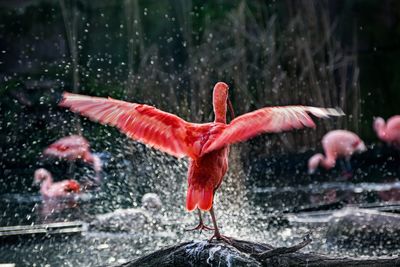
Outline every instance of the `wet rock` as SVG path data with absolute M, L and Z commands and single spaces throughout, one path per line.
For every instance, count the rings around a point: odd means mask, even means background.
M 248 267 L 262 266 L 259 262 L 245 253 L 238 251 L 234 247 L 221 243 L 210 243 L 206 241 L 195 241 L 191 242 L 185 243 L 162 250 L 156 252 L 122 266 L 172 266 L 176 267 L 185 266 L 250 266 Z
M 385 246 L 385 248 L 398 247 L 400 240 L 400 215 L 386 212 L 382 212 L 373 210 L 348 208 L 333 214 L 328 223 L 329 227 L 327 233 L 327 241 L 341 246 L 350 247 L 360 246 L 363 247 L 370 247 Z
M 359 267 L 364 266 L 372 267 L 376 266 L 385 267 L 400 266 L 400 259 L 397 257 L 373 258 L 367 258 L 359 259 L 343 257 L 334 258 L 319 254 L 295 252 L 310 242 L 310 240 L 305 240 L 300 244 L 290 247 L 286 247 L 274 248 L 267 244 L 254 243 L 250 242 L 232 239 L 232 244 L 228 244 L 216 241 L 211 242 L 203 241 L 195 241 L 183 243 L 156 251 L 148 255 L 135 260 L 130 261 L 121 265 L 113 265 L 121 267 L 131 267 L 135 266 L 148 267 L 152 266 L 161 267 L 212 266 L 224 267 L 229 266 L 303 266 L 311 267 L 322 266 L 355 266 Z
M 142 198 L 142 208 L 118 209 L 112 212 L 104 214 L 97 215 L 93 221 L 89 225 L 89 229 L 92 230 L 110 232 L 140 232 L 151 229 L 154 225 L 160 224 L 160 221 L 158 217 L 158 214 L 162 207 L 162 203 L 160 199 L 157 194 L 151 193 L 146 193 Z
M 133 209 L 119 209 L 109 213 L 98 215 L 96 216 L 95 220 L 92 221 L 89 226 L 91 231 L 92 230 L 111 232 L 134 232 L 141 231 L 151 222 L 151 218 L 149 214 L 145 210 L 141 209 L 131 208 Z

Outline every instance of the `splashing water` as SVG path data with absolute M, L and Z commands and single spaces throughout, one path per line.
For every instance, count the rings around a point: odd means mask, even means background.
M 30 239 L 20 243 L 10 243 L 0 247 L 0 256 L 6 260 L 28 265 L 33 262 L 63 266 L 94 266 L 106 263 L 122 263 L 166 246 L 193 239 L 207 240 L 211 236 L 210 232 L 187 232 L 183 230 L 198 223 L 196 213 L 187 213 L 184 207 L 186 192 L 186 183 L 187 161 L 172 158 L 134 142 L 128 142 L 128 149 L 125 143 L 126 139 L 122 137 L 115 142 L 121 144 L 120 148 L 115 144 L 105 171 L 104 180 L 101 190 L 88 192 L 75 199 L 77 206 L 71 207 L 61 205 L 61 211 L 54 208 L 44 218 L 40 212 L 44 204 L 37 194 L 9 194 L 1 196 L 3 209 L 2 225 L 27 224 L 60 221 L 82 220 L 89 223 L 99 214 L 111 212 L 117 209 L 138 208 L 143 194 L 153 192 L 160 196 L 163 206 L 153 226 L 139 231 L 123 232 L 115 232 L 89 231 L 81 235 L 48 238 L 41 240 Z M 371 193 L 384 190 L 399 189 L 399 182 L 379 183 L 331 182 L 299 186 L 274 186 L 274 183 L 263 187 L 253 185 L 254 178 L 242 166 L 238 151 L 233 148 L 230 160 L 230 170 L 215 198 L 215 211 L 223 234 L 244 240 L 269 243 L 275 246 L 288 246 L 297 242 L 303 235 L 312 230 L 314 242 L 303 250 L 336 255 L 371 255 L 370 250 L 348 250 L 326 242 L 325 232 L 327 220 L 312 224 L 308 221 L 300 222 L 287 222 L 280 217 L 282 208 L 296 207 L 306 204 L 312 204 L 310 196 L 322 194 L 328 190 L 337 190 L 337 197 L 351 193 L 361 202 L 370 197 Z M 211 249 L 207 260 L 211 262 L 223 259 L 227 262 L 232 262 L 233 253 L 217 246 Z M 189 253 L 195 257 L 199 251 L 207 245 L 207 241 L 198 241 L 193 245 L 187 247 Z M 387 252 L 384 248 L 378 249 L 373 252 L 379 255 Z M 205 224 L 212 225 L 208 213 L 205 217 Z M 284 180 L 285 176 L 276 179 Z

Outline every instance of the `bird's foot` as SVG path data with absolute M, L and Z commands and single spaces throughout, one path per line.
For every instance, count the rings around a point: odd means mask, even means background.
M 214 228 L 210 227 L 207 226 L 202 223 L 204 222 L 200 222 L 197 226 L 193 228 L 185 229 L 185 231 L 193 231 L 200 230 L 200 233 L 203 229 L 204 230 L 214 231 Z
M 215 238 L 217 240 L 219 240 L 226 243 L 230 245 L 232 245 L 232 238 L 222 235 L 218 232 L 215 232 L 213 236 L 207 241 L 210 242 Z

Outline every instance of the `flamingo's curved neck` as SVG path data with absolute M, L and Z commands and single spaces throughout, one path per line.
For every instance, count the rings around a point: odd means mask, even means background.
M 96 155 L 93 154 L 88 151 L 86 151 L 83 157 L 83 159 L 84 161 L 93 165 L 93 168 L 96 174 L 96 180 L 100 179 L 100 173 L 102 170 L 102 162 L 100 158 Z
M 326 169 L 330 169 L 334 167 L 336 162 L 336 156 L 331 153 L 327 153 L 326 156 L 321 159 L 320 164 Z
M 102 162 L 100 158 L 96 155 L 92 155 L 93 159 L 93 167 L 96 172 L 100 172 L 102 169 Z
M 94 156 L 89 151 L 85 151 L 83 155 L 83 159 L 82 157 L 83 161 L 85 161 L 86 163 L 93 164 L 94 162 Z
M 330 169 L 334 167 L 335 165 L 335 161 L 336 161 L 334 156 L 328 153 L 326 158 L 323 154 L 316 154 L 311 161 L 311 166 L 314 166 L 315 169 L 318 165 L 320 165 L 326 169 Z
M 101 169 L 101 162 L 100 158 L 96 155 L 87 150 L 84 154 L 83 156 L 83 160 L 88 163 L 93 165 L 93 167 L 96 171 L 100 171 Z
M 47 192 L 53 183 L 53 180 L 51 175 L 47 174 L 43 180 L 43 182 L 42 182 L 40 191 L 45 192 Z

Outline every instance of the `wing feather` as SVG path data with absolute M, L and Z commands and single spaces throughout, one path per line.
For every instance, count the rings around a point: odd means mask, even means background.
M 316 127 L 309 113 L 317 117 L 324 118 L 331 116 L 340 116 L 345 114 L 340 109 L 322 108 L 303 106 L 284 106 L 282 107 L 270 107 L 264 108 L 242 115 L 231 121 L 220 133 L 216 138 L 214 138 L 205 144 L 202 151 L 202 155 L 221 148 L 230 144 L 243 141 L 262 133 L 273 133 L 306 127 Z
M 172 114 L 157 109 L 147 105 L 132 103 L 116 100 L 109 98 L 92 97 L 64 92 L 62 100 L 59 105 L 67 108 L 100 123 L 114 126 L 131 138 L 170 154 L 179 158 L 185 156 L 193 156 L 191 153 L 191 144 L 186 142 L 187 128 L 194 125 Z

